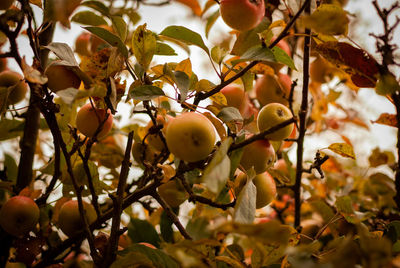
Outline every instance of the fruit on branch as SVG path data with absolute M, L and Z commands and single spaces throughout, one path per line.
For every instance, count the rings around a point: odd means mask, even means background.
M 165 149 L 165 145 L 163 141 L 158 132 L 157 130 L 156 133 L 148 134 L 146 140 L 147 143 L 156 150 L 160 152 Z M 163 116 L 159 115 L 158 115 L 156 119 L 157 124 L 158 126 L 162 126 L 164 127 L 160 130 L 162 131 L 165 129 L 166 123 L 166 122 Z M 151 120 L 146 127 L 146 133 L 148 133 L 153 126 L 154 126 Z
M 246 105 L 245 98 L 245 93 L 243 89 L 239 86 L 237 85 L 231 84 L 222 88 L 220 92 L 224 95 L 227 101 L 227 106 L 234 107 L 238 109 L 239 111 L 243 111 L 244 110 Z
M 211 152 L 213 150 L 216 139 L 215 131 L 213 125 L 208 118 L 201 114 L 190 112 L 186 112 L 171 120 L 168 124 L 166 131 L 166 140 L 169 151 L 181 160 L 189 162 L 196 162 L 205 159 Z
M 0 3 L 0 10 L 5 10 L 9 9 L 14 2 L 16 0 L 1 0 Z
M 110 131 L 112 127 L 113 121 L 113 116 L 109 110 L 98 108 L 93 108 L 90 102 L 81 107 L 77 114 L 76 119 L 76 125 L 78 130 L 83 134 L 88 137 L 93 137 L 100 126 L 101 128 L 97 135 L 97 138 L 101 138 L 107 135 Z
M 78 89 L 81 83 L 81 79 L 71 70 L 66 66 L 60 65 L 52 64 L 47 67 L 45 71 L 45 75 L 48 77 L 48 81 L 47 85 L 49 89 L 55 92 L 69 88 L 74 88 Z
M 22 236 L 26 234 L 34 228 L 38 222 L 40 213 L 39 208 L 35 202 L 31 198 L 24 196 L 15 196 L 6 201 L 1 208 L 0 213 L 0 224 L 3 229 L 10 234 L 18 237 Z
M 7 88 L 9 88 L 9 93 L 7 101 L 7 104 L 12 105 L 10 104 L 15 104 L 23 100 L 25 97 L 28 87 L 27 83 L 25 83 L 23 76 L 16 72 L 8 70 L 6 70 L 0 73 L 0 87 Z M 0 102 L 1 104 L 1 99 Z
M 222 18 L 227 25 L 236 30 L 241 31 L 245 31 L 250 30 L 256 27 L 262 20 L 264 16 L 265 12 L 265 7 L 264 0 L 220 0 L 220 13 Z
M 289 76 L 285 74 L 279 73 L 277 76 L 268 74 L 263 75 L 262 77 L 258 79 L 254 87 L 256 96 L 257 99 L 262 107 L 270 103 L 281 103 L 288 106 L 288 100 L 290 92 L 292 82 Z
M 287 120 L 292 118 L 292 113 L 287 107 L 282 104 L 278 103 L 270 103 L 263 107 L 260 111 L 257 120 L 257 124 L 260 132 L 267 130 Z M 265 138 L 274 141 L 280 141 L 288 137 L 292 133 L 294 124 L 292 123 L 272 133 L 265 136 Z
M 244 147 L 243 153 L 240 161 L 240 165 L 246 170 L 248 170 L 253 167 L 256 173 L 259 174 L 264 172 L 274 163 L 275 159 L 275 151 L 271 143 L 266 139 L 257 140 Z
M 63 204 L 60 209 L 58 220 L 58 225 L 61 230 L 68 236 L 73 236 L 77 232 L 81 231 L 84 227 L 84 223 L 82 222 L 78 204 L 78 200 L 70 200 Z M 95 221 L 97 217 L 94 207 L 90 204 L 82 200 L 86 219 L 89 225 Z
M 86 32 L 84 32 L 80 34 L 75 41 L 75 52 L 82 56 L 91 56 L 90 45 L 91 34 Z
M 159 194 L 168 205 L 173 208 L 178 207 L 186 200 L 187 200 L 189 196 L 187 192 L 185 191 L 184 187 L 180 181 L 175 179 L 176 180 L 171 180 L 163 184 L 158 187 L 158 192 Z
M 260 174 L 256 175 L 252 181 L 256 187 L 256 208 L 258 209 L 264 207 L 269 204 L 273 201 L 275 197 L 277 192 L 276 188 L 276 184 L 273 178 L 268 172 L 265 172 Z

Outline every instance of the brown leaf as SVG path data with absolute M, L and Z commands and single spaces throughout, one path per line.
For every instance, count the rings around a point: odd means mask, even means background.
M 351 75 L 351 79 L 354 84 L 359 87 L 375 87 L 377 79 L 378 71 L 378 64 L 374 58 L 373 58 L 363 50 L 352 46 L 352 45 L 342 42 L 331 41 L 316 45 L 316 50 L 325 58 L 329 61 L 337 65 L 342 69 Z
M 393 127 L 397 127 L 397 121 L 396 116 L 395 114 L 383 113 L 379 116 L 379 118 L 374 121 L 371 120 L 371 123 L 376 123 L 385 125 Z

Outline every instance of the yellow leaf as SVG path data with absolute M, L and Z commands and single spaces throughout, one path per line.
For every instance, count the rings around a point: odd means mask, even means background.
M 333 143 L 327 148 L 330 150 L 344 157 L 346 157 L 351 158 L 355 160 L 356 159 L 353 148 L 352 146 L 346 143 Z
M 196 16 L 201 16 L 202 12 L 201 8 L 197 0 L 175 0 L 178 2 L 182 3 L 184 5 L 188 6 L 193 12 Z
M 211 100 L 216 103 L 223 106 L 227 106 L 227 101 L 225 96 L 220 92 L 219 92 L 215 94 L 210 97 Z
M 312 29 L 316 32 L 321 33 L 327 35 L 347 35 L 349 19 L 347 18 L 347 14 L 340 6 L 332 4 L 321 4 L 312 14 L 308 16 L 304 16 L 301 21 L 304 26 Z
M 192 65 L 190 60 L 189 58 L 182 61 L 176 66 L 175 71 L 181 71 L 187 74 L 189 78 L 192 74 Z
M 146 24 L 137 27 L 133 35 L 132 40 L 132 49 L 135 56 L 139 64 L 145 69 L 146 71 L 156 51 L 156 37 L 151 31 L 146 29 Z

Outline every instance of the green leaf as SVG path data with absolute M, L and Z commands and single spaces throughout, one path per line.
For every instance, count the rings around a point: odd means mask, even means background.
M 213 158 L 210 162 L 205 169 L 201 180 L 202 180 L 208 189 L 213 193 L 217 195 L 219 194 L 221 190 L 225 187 L 226 183 L 229 178 L 230 168 L 230 160 L 227 154 L 229 147 L 232 142 L 232 138 L 227 138 L 222 142 L 220 147 L 217 150 Z
M 218 18 L 219 18 L 220 14 L 219 10 L 216 10 L 214 13 L 207 18 L 207 21 L 205 29 L 206 38 L 208 38 L 208 35 L 211 28 L 215 23 Z
M 177 54 L 174 49 L 170 46 L 164 43 L 158 42 L 157 41 L 156 46 L 155 55 L 170 56 L 176 56 Z
M 347 214 L 353 214 L 354 212 L 352 205 L 352 201 L 350 197 L 348 196 L 340 196 L 338 197 L 337 198 L 335 204 L 339 212 Z
M 190 82 L 188 75 L 184 72 L 180 71 L 176 71 L 174 72 L 175 82 L 180 92 L 180 101 L 183 102 L 184 102 L 188 94 L 188 93 Z
M 269 61 L 275 62 L 275 58 L 273 52 L 272 54 L 272 50 L 266 47 L 256 46 L 251 48 L 244 53 L 239 60 L 234 61 L 236 64 L 236 62 L 252 60 Z
M 4 164 L 3 162 L 4 168 L 8 169 L 7 170 L 7 176 L 8 180 L 15 182 L 17 178 L 18 171 L 18 167 L 15 160 L 10 154 L 6 153 L 4 153 Z
M 125 58 L 128 58 L 128 51 L 126 47 L 120 38 L 116 35 L 103 28 L 95 26 L 91 26 L 87 27 L 84 27 L 84 28 L 100 38 L 109 44 L 114 47 L 117 47 L 121 53 Z
M 203 217 L 194 217 L 189 220 L 189 221 L 186 227 L 186 229 L 190 236 L 195 240 L 205 239 L 210 237 L 211 233 L 211 231 L 209 227 L 209 221 L 207 218 Z
M 152 265 L 154 264 L 153 263 L 149 257 L 142 253 L 141 252 L 131 251 L 122 257 L 117 259 L 115 262 L 114 261 L 110 267 L 111 268 L 121 268 L 140 267 L 156 267 Z
M 293 70 L 297 70 L 292 59 L 284 50 L 279 47 L 276 46 L 271 49 L 271 50 L 273 54 L 276 61 L 282 63 L 286 65 Z
M 201 36 L 197 33 L 182 26 L 169 26 L 163 30 L 160 34 L 161 35 L 181 41 L 190 45 L 194 45 L 199 47 L 204 50 L 208 55 L 209 53 L 208 49 L 206 46 Z
M 113 25 L 113 29 L 117 32 L 119 37 L 121 38 L 122 42 L 125 42 L 127 35 L 127 27 L 126 23 L 121 16 L 111 16 L 112 23 Z
M 82 3 L 81 2 L 81 6 L 86 6 L 91 8 L 95 10 L 100 12 L 101 14 L 105 16 L 109 16 L 109 11 L 108 7 L 105 6 L 102 2 L 98 1 L 86 1 Z
M 217 117 L 221 119 L 224 123 L 235 121 L 243 121 L 243 119 L 238 109 L 234 107 L 223 107 L 217 115 Z
M 142 66 L 144 70 L 147 70 L 156 51 L 156 36 L 150 31 L 146 29 L 146 24 L 137 27 L 133 35 L 132 40 L 132 49 L 135 56 L 139 64 Z
M 0 141 L 11 139 L 17 137 L 22 136 L 23 132 L 23 129 L 18 129 L 18 125 L 19 126 L 25 122 L 19 120 L 1 119 L 0 122 Z
M 173 243 L 174 241 L 172 225 L 173 223 L 164 210 L 161 215 L 160 222 L 160 229 L 161 235 L 164 241 L 169 243 Z
M 256 207 L 256 196 L 257 192 L 256 187 L 252 181 L 256 174 L 255 175 L 254 169 L 251 169 L 252 172 L 248 172 L 247 182 L 240 192 L 235 205 L 234 221 L 240 223 L 253 223 L 255 217 Z
M 134 243 L 145 242 L 149 243 L 157 247 L 157 249 L 160 245 L 161 240 L 158 234 L 153 225 L 151 225 L 148 221 L 132 218 L 129 224 L 128 225 L 128 235 Z
M 146 100 L 150 100 L 157 97 L 165 95 L 162 89 L 158 87 L 150 85 L 143 85 L 136 87 L 132 87 L 135 85 L 133 84 L 132 84 L 129 90 L 129 94 L 130 98 L 137 100 L 142 100 L 142 101 Z
M 75 58 L 74 53 L 72 50 L 66 43 L 53 42 L 48 45 L 43 47 L 48 49 L 51 51 L 58 57 L 66 63 L 68 63 L 69 64 L 64 64 L 62 65 L 75 66 L 79 66 Z
M 172 258 L 159 249 L 153 249 L 144 245 L 138 244 L 134 244 L 119 252 L 126 261 L 132 261 L 126 266 L 111 266 L 114 268 L 127 267 L 125 268 L 136 267 L 144 267 L 142 266 L 131 266 L 135 264 L 135 258 L 132 258 L 132 253 L 139 253 L 147 257 L 151 261 L 153 265 L 152 267 L 161 268 L 180 268 L 179 264 Z M 147 267 L 149 266 L 144 266 Z
M 107 25 L 107 22 L 103 17 L 96 14 L 90 11 L 83 11 L 76 13 L 71 19 L 72 22 L 80 23 L 81 24 L 94 26 Z
M 229 52 L 225 49 L 219 46 L 214 46 L 211 50 L 211 57 L 215 63 L 216 62 L 217 64 L 221 64 L 223 60 L 228 53 Z

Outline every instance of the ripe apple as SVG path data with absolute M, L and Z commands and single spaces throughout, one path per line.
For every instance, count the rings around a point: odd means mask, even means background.
M 278 103 L 270 103 L 263 107 L 260 111 L 257 120 L 257 124 L 260 132 L 268 129 L 291 118 L 292 118 L 292 113 L 287 107 L 282 104 Z M 279 141 L 284 139 L 288 137 L 292 132 L 294 127 L 294 123 L 292 123 L 272 133 L 265 136 L 265 138 L 274 141 Z
M 7 104 L 15 104 L 21 101 L 25 98 L 26 93 L 28 89 L 28 85 L 24 82 L 24 80 L 23 76 L 16 72 L 8 70 L 6 70 L 0 73 L 0 87 L 8 87 L 6 88 L 12 87 L 12 89 L 8 96 Z
M 60 209 L 58 220 L 58 225 L 61 230 L 68 236 L 73 236 L 76 232 L 81 230 L 84 228 L 84 224 L 81 220 L 79 209 L 78 202 L 77 200 L 70 200 L 63 204 Z M 85 216 L 89 225 L 95 221 L 97 217 L 96 212 L 93 206 L 87 202 L 83 201 L 83 205 L 85 213 Z
M 75 41 L 75 52 L 82 56 L 89 56 L 91 55 L 90 46 L 90 42 L 91 34 L 86 32 L 82 32 L 77 38 Z
M 160 195 L 169 206 L 173 208 L 178 207 L 186 200 L 187 200 L 189 196 L 181 182 L 178 180 L 171 180 L 163 184 L 158 187 L 158 192 Z
M 264 16 L 265 12 L 265 7 L 264 0 L 220 0 L 220 10 L 221 16 L 225 23 L 232 28 L 241 31 L 247 31 L 252 29 L 256 27 L 262 20 Z
M 80 85 L 81 81 L 81 79 L 71 70 L 66 66 L 60 65 L 51 64 L 46 68 L 45 73 L 45 74 L 48 78 L 48 82 L 47 84 L 49 89 L 50 89 L 54 92 L 72 87 L 78 89 Z
M 1 208 L 0 213 L 0 224 L 3 229 L 11 235 L 19 237 L 24 235 L 30 231 L 34 229 L 34 228 L 38 222 L 40 213 L 39 208 L 35 202 L 31 198 L 24 196 L 15 196 L 6 201 Z
M 0 3 L 0 10 L 5 10 L 9 9 L 14 2 L 16 0 L 1 0 Z
M 112 127 L 113 121 L 113 117 L 110 111 L 105 109 L 95 108 L 92 107 L 91 103 L 88 103 L 81 107 L 77 114 L 76 119 L 76 125 L 78 130 L 83 134 L 88 137 L 93 137 L 100 125 L 105 119 L 108 113 L 108 116 L 102 127 L 101 131 L 98 133 L 97 138 L 101 138 L 107 135 L 110 131 Z
M 264 106 L 270 103 L 275 103 L 273 102 L 280 103 L 287 105 L 288 103 L 288 99 L 290 92 L 292 82 L 289 76 L 281 73 L 279 73 L 278 76 L 267 74 L 258 79 L 257 80 L 254 88 L 255 90 L 256 97 L 260 104 Z
M 267 205 L 272 202 L 275 197 L 277 192 L 276 188 L 276 184 L 273 178 L 268 172 L 265 172 L 260 174 L 256 175 L 252 181 L 256 187 L 257 191 L 256 196 L 256 208 L 258 209 L 263 207 Z
M 243 111 L 244 110 L 246 105 L 245 98 L 245 93 L 243 89 L 240 86 L 231 84 L 222 88 L 220 92 L 224 95 L 227 101 L 227 106 L 234 107 L 238 109 L 239 111 Z
M 181 160 L 189 162 L 196 162 L 205 159 L 211 152 L 213 150 L 216 139 L 215 131 L 213 125 L 208 118 L 201 114 L 190 112 L 186 112 L 178 116 L 169 122 L 166 131 L 166 138 L 167 146 L 171 153 Z
M 273 147 L 271 143 L 266 139 L 258 140 L 249 144 L 245 146 L 243 152 L 240 162 L 241 166 L 246 170 L 248 170 L 253 166 L 257 175 L 264 172 L 274 163 L 275 159 L 275 152 Z

